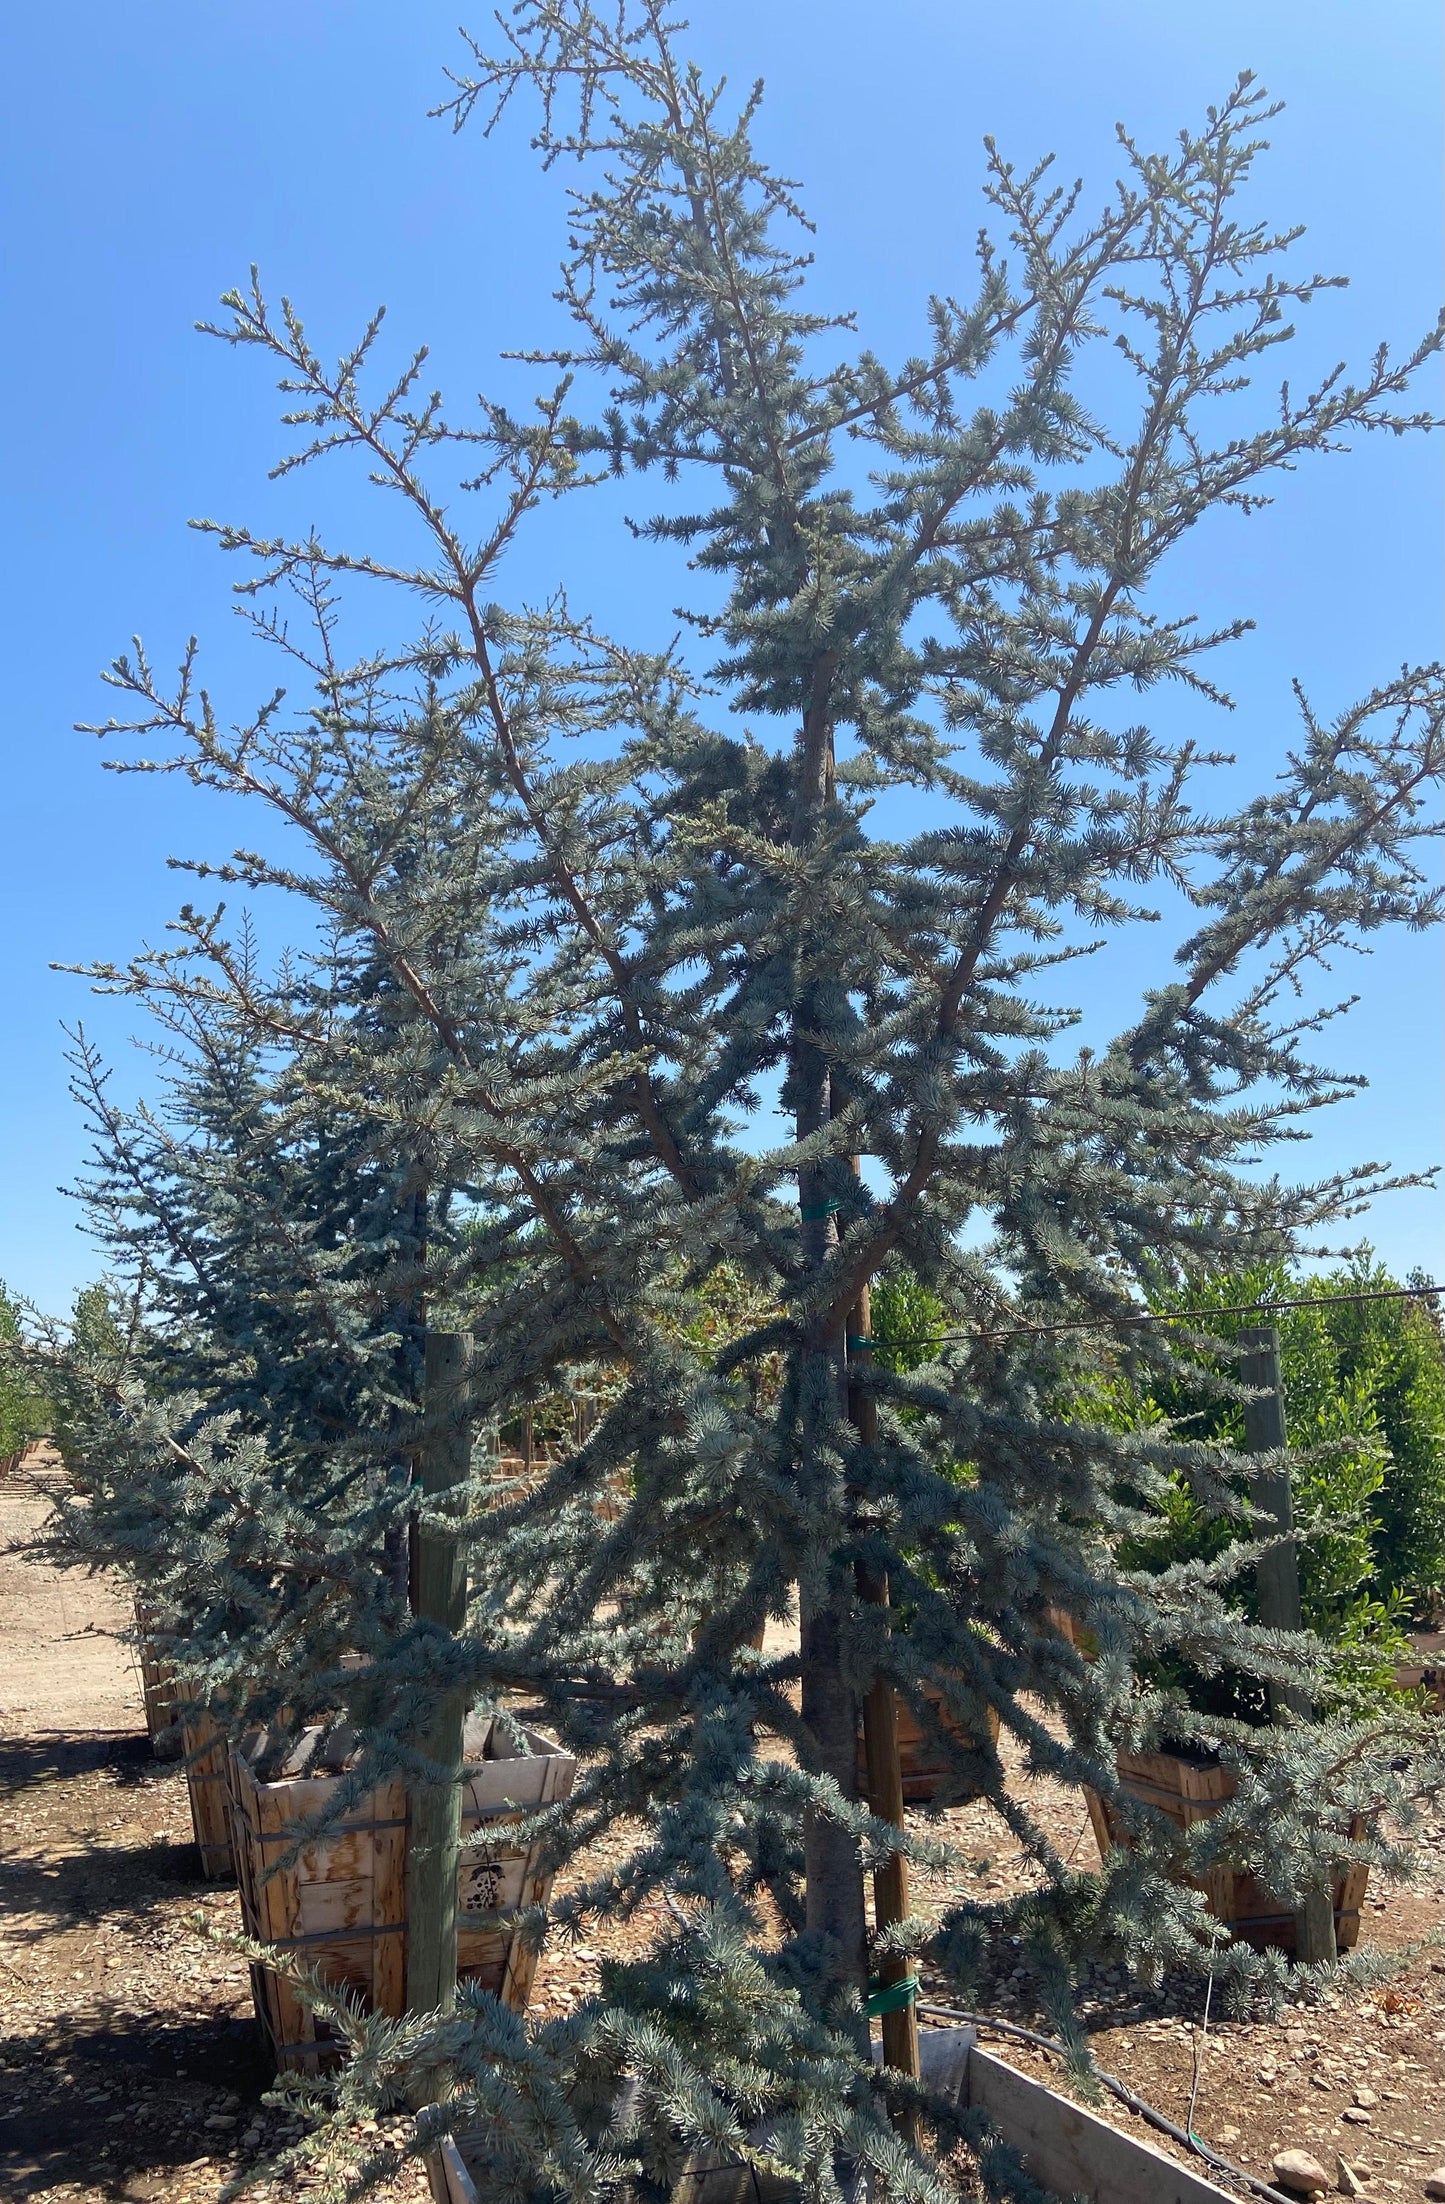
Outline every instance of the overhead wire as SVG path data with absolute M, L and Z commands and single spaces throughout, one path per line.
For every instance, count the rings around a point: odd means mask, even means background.
M 1157 1324 L 1192 1323 L 1203 1328 L 1211 1317 L 1261 1314 L 1404 1299 L 1426 1299 L 1445 1295 L 1445 1285 L 1430 1285 L 1374 1290 L 1353 1294 L 1312 1295 L 1294 1299 L 1079 1319 L 1055 1323 L 994 1328 L 984 1325 L 886 1341 L 888 1350 L 943 1344 L 951 1341 L 973 1339 L 990 1342 L 1011 1337 L 1040 1336 L 1076 1331 L 1113 1331 Z

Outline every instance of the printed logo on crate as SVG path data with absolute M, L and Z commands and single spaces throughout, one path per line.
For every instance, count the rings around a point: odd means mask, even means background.
M 466 1915 L 487 1914 L 518 1908 L 531 1901 L 524 1887 L 528 1880 L 528 1861 L 525 1855 L 489 1859 L 484 1854 L 463 1851 L 458 1882 L 458 1907 Z

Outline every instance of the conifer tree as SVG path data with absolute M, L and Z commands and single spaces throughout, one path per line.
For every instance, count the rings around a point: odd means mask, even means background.
M 935 2103 L 928 2147 L 902 2118 L 917 2089 L 867 2060 L 869 1975 L 896 1980 L 918 1956 L 961 1985 L 1012 1936 L 1067 2031 L 1072 1964 L 1088 1948 L 1152 1967 L 1208 1949 L 1197 1911 L 1144 1842 L 1087 1879 L 1058 1861 L 986 1738 L 992 1709 L 1033 1769 L 1112 1790 L 1115 1737 L 1212 1740 L 1242 1767 L 1230 1835 L 1286 1903 L 1328 1877 L 1361 1805 L 1405 1807 L 1388 1740 L 1331 1723 L 1243 1735 L 1145 1681 L 1159 1651 L 1308 1686 L 1320 1650 L 1242 1621 L 1210 1563 L 1130 1577 L 1111 1549 L 1140 1519 L 1120 1497 L 1184 1473 L 1207 1505 L 1234 1509 L 1227 1451 L 1161 1424 L 1128 1432 L 1070 1410 L 1102 1353 L 1143 1390 L 1201 1368 L 1206 1335 L 1138 1324 L 1141 1297 L 1304 1251 L 1387 1181 L 1375 1166 L 1299 1184 L 1254 1168 L 1352 1082 L 1315 1058 L 1318 975 L 1361 936 L 1438 915 L 1421 857 L 1442 760 L 1441 670 L 1409 667 L 1337 713 L 1298 698 L 1295 740 L 1251 730 L 1257 793 L 1220 815 L 1193 793 L 1210 759 L 1132 716 L 1132 697 L 1175 688 L 1223 704 L 1209 662 L 1247 623 L 1204 634 L 1167 597 L 1169 553 L 1208 515 L 1242 526 L 1284 473 L 1367 432 L 1424 427 L 1406 392 L 1439 336 L 1248 412 L 1250 384 L 1326 281 L 1291 274 L 1294 239 L 1244 213 L 1269 106 L 1247 77 L 1166 155 L 1120 140 L 1125 174 L 1102 211 L 990 148 L 986 234 L 969 296 L 932 299 L 920 353 L 891 366 L 809 302 L 797 198 L 757 151 L 758 94 L 736 109 L 684 59 L 656 1 L 524 0 L 455 91 L 457 123 L 535 100 L 542 163 L 577 162 L 562 292 L 577 334 L 533 420 L 493 403 L 455 427 L 411 365 L 380 373 L 380 318 L 334 367 L 253 279 L 219 333 L 276 365 L 300 442 L 286 468 L 351 453 L 397 498 L 419 540 L 358 549 L 219 526 L 267 639 L 300 663 L 309 707 L 280 695 L 229 729 L 185 669 L 168 689 L 139 652 L 115 665 L 130 732 L 169 738 L 180 770 L 280 813 L 297 855 L 238 854 L 222 876 L 299 897 L 324 945 L 264 984 L 212 914 L 186 912 L 181 947 L 96 976 L 272 1053 L 279 1089 L 425 1200 L 425 1234 L 369 1228 L 373 1307 L 472 1321 L 479 1429 L 578 1363 L 607 1372 L 605 1413 L 537 1485 L 474 1478 L 430 1524 L 466 1540 L 472 1597 L 460 1637 L 408 1623 L 384 1589 L 383 1528 L 414 1516 L 392 1386 L 364 1399 L 338 1456 L 367 1474 L 317 1476 L 308 1358 L 267 1407 L 285 1343 L 264 1339 L 243 1430 L 220 1383 L 126 1406 L 135 1436 L 82 1533 L 118 1553 L 135 1493 L 167 1491 L 222 1581 L 251 1537 L 270 1607 L 246 1654 L 366 1712 L 367 1757 L 355 1780 L 408 1759 L 437 1690 L 543 1711 L 588 1756 L 575 1795 L 544 1829 L 557 1861 L 625 1825 L 634 1847 L 530 1925 L 564 1934 L 666 1895 L 671 1928 L 569 2021 L 532 2027 L 477 1996 L 431 2030 L 355 2024 L 354 2094 L 403 2065 L 449 2077 L 451 2119 L 481 2107 L 499 2197 L 662 2195 L 697 2140 L 738 2148 L 827 2196 L 861 2163 L 889 2196 L 943 2196 L 950 2123 Z M 938 1858 L 859 1795 L 859 1715 L 884 1686 L 936 1731 L 933 1692 L 976 1743 L 941 1737 L 959 1794 L 979 1784 L 1043 1870 L 1025 1898 L 870 1926 L 866 1874 Z M 688 651 L 651 653 L 601 633 L 561 595 L 537 609 L 497 601 L 506 552 L 537 506 L 611 474 L 661 477 L 666 509 L 643 531 L 701 576 Z M 1191 913 L 1147 994 L 1104 1046 L 1075 1044 L 1059 971 L 1148 914 L 1155 889 Z M 352 576 L 423 601 L 421 640 L 342 664 L 329 589 Z M 869 1289 L 902 1264 L 950 1321 L 871 1353 Z M 280 1586 L 297 1538 L 330 1588 L 325 1631 Z M 278 1196 L 278 1221 L 322 1213 L 319 1139 Z M 751 1316 L 721 1344 L 698 1314 L 724 1265 Z M 208 1196 L 249 1231 L 245 1160 L 219 1155 Z M 292 587 L 317 616 L 310 650 L 262 607 Z M 759 1653 L 757 1628 L 797 1599 L 798 1653 Z M 1101 1657 L 1081 1662 L 1051 1618 L 1083 1617 Z M 342 1638 L 371 1657 L 361 1678 L 336 1667 Z
M 48 1428 L 52 1413 L 50 1402 L 37 1390 L 32 1366 L 26 1355 L 21 1312 L 0 1281 L 0 1460 L 18 1461 L 28 1443 Z
M 1374 1586 L 1379 1595 L 1411 1602 L 1422 1622 L 1436 1614 L 1445 1598 L 1445 1348 L 1436 1305 L 1430 1300 L 1353 1301 L 1353 1294 L 1398 1290 L 1398 1282 L 1381 1266 L 1364 1260 L 1327 1281 L 1321 1292 L 1320 1318 L 1338 1355 L 1341 1378 L 1366 1393 L 1387 1451 L 1378 1508 L 1380 1524 L 1375 1546 Z M 1431 1283 L 1418 1273 L 1411 1281 L 1417 1288 Z
M 415 1193 L 390 1172 L 367 1117 L 301 1087 L 287 1058 L 215 1004 L 156 1005 L 173 1063 L 160 1106 L 122 1112 L 95 1052 L 82 1033 L 74 1053 L 75 1089 L 97 1137 L 86 1194 L 91 1227 L 129 1291 L 130 1324 L 78 1325 L 48 1355 L 65 1409 L 58 1437 L 87 1501 L 63 1523 L 65 1543 L 117 1545 L 143 1587 L 150 1629 L 235 1722 L 289 1705 L 297 1717 L 330 1704 L 324 1672 L 342 1653 L 368 1646 L 406 1586 L 400 1503 L 418 1400 L 419 1323 L 404 1286 L 414 1268 Z M 339 1542 L 341 1584 L 326 1549 Z

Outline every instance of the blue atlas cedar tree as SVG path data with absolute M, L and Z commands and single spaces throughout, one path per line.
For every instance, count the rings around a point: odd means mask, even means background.
M 1112 1559 L 1174 1474 L 1236 1513 L 1227 1451 L 1162 1421 L 1128 1431 L 1076 1411 L 1100 1358 L 1143 1392 L 1211 1367 L 1207 1330 L 1129 1325 L 1141 1299 L 1302 1252 L 1383 1183 L 1374 1166 L 1299 1185 L 1252 1167 L 1352 1082 L 1315 1059 L 1314 979 L 1347 943 L 1438 915 L 1421 861 L 1444 750 L 1440 668 L 1408 668 L 1332 717 L 1298 696 L 1298 735 L 1279 775 L 1228 816 L 1194 806 L 1205 757 L 1125 715 L 1115 697 L 1172 683 L 1224 703 L 1206 665 L 1247 623 L 1206 634 L 1159 599 L 1167 554 L 1206 514 L 1257 509 L 1280 474 L 1367 431 L 1426 427 L 1405 397 L 1440 336 L 1244 415 L 1250 383 L 1326 280 L 1289 274 L 1294 238 L 1239 211 L 1271 109 L 1247 77 L 1166 155 L 1121 138 L 1125 177 L 1101 212 L 989 148 L 989 219 L 970 296 L 932 299 L 924 350 L 892 367 L 807 303 L 800 207 L 754 146 L 758 108 L 704 82 L 651 1 L 524 0 L 454 90 L 457 125 L 532 100 L 542 163 L 576 160 L 562 296 L 577 332 L 533 417 L 491 403 L 457 426 L 411 364 L 370 389 L 381 317 L 334 367 L 253 279 L 217 333 L 276 366 L 299 442 L 285 470 L 346 453 L 389 490 L 401 527 L 367 550 L 216 526 L 259 631 L 310 694 L 228 726 L 185 665 L 169 688 L 138 649 L 111 672 L 129 706 L 104 732 L 168 739 L 172 768 L 278 814 L 286 835 L 200 874 L 295 897 L 307 946 L 269 977 L 218 914 L 187 908 L 176 947 L 93 973 L 186 1030 L 169 1111 L 125 1119 L 88 1058 L 100 1228 L 147 1314 L 135 1377 L 98 1388 L 70 1538 L 148 1576 L 226 1716 L 326 1704 L 364 1720 L 356 1785 L 410 1768 L 436 1690 L 540 1709 L 587 1756 L 575 1794 L 543 1832 L 559 1863 L 611 1833 L 626 1840 L 549 1911 L 554 1935 L 667 1898 L 665 1932 L 565 2020 L 530 2023 L 475 1995 L 436 2024 L 345 2021 L 358 2053 L 337 2087 L 351 2108 L 400 2073 L 489 2122 L 488 2177 L 499 2199 L 662 2194 L 698 2139 L 759 2155 L 824 2197 L 859 2166 L 890 2197 L 943 2198 L 957 2115 L 893 2123 L 917 2087 L 868 2063 L 867 1978 L 909 1954 L 966 1988 L 1008 1945 L 1077 2049 L 1070 1985 L 1080 1955 L 1105 1950 L 1143 1969 L 1203 1961 L 1210 1937 L 1149 1841 L 1082 1876 L 1057 1858 L 987 1741 L 992 1709 L 1036 1770 L 1112 1791 L 1115 1739 L 1212 1742 L 1243 1771 L 1232 1836 L 1286 1903 L 1383 1838 L 1350 1839 L 1353 1814 L 1406 1803 L 1396 1724 L 1255 1728 L 1212 1718 L 1153 1682 L 1160 1652 L 1308 1687 L 1321 1649 L 1247 1623 L 1226 1594 L 1257 1545 L 1144 1577 Z M 1031 1893 L 870 1930 L 864 1875 L 938 1848 L 871 1815 L 858 1793 L 859 1704 L 882 1681 L 935 1730 L 928 1689 L 979 1743 L 950 1745 L 956 1793 L 980 1785 L 1043 1870 Z M 578 1366 L 594 1373 L 603 1412 L 538 1482 L 504 1483 L 481 1437 L 472 1481 L 426 1519 L 467 1544 L 470 1615 L 455 1636 L 408 1616 L 394 1564 L 418 1422 L 416 1331 L 473 1328 L 472 1398 L 483 1435 Z M 687 492 L 642 532 L 705 578 L 690 651 L 644 652 L 601 632 L 566 597 L 510 608 L 496 598 L 504 556 L 540 505 L 649 470 Z M 1152 884 L 1191 914 L 1156 984 L 1108 1047 L 1077 1048 L 1045 975 L 1139 919 Z M 869 1355 L 868 1285 L 909 1273 L 958 1334 L 927 1354 Z M 426 607 L 420 640 L 346 658 L 334 590 L 357 577 Z M 798 1598 L 801 1650 L 775 1657 L 753 1641 Z M 1049 1620 L 1061 1608 L 1087 1622 L 1100 1656 L 1083 1663 Z M 1241 1987 L 1279 1965 L 1226 1945 L 1217 1965 Z M 1078 375 L 1102 351 L 1116 366 L 1086 405 Z M 310 642 L 277 609 L 290 591 L 310 617 Z

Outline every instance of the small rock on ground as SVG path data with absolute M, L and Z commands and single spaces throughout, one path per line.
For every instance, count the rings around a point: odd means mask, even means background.
M 1291 2148 L 1280 2152 L 1272 2160 L 1272 2178 L 1281 2186 L 1298 2195 L 1309 2196 L 1326 2193 L 1332 2185 L 1326 2170 L 1313 2155 L 1301 2149 Z

